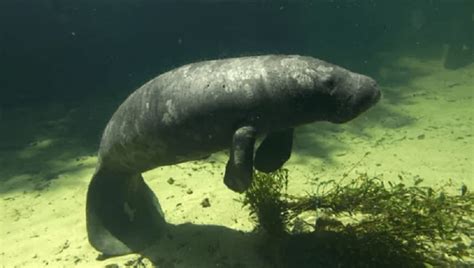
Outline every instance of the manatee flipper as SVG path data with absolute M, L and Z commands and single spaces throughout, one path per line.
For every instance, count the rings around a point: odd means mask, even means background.
M 90 242 L 95 249 L 107 255 L 121 255 L 133 252 L 138 252 L 149 246 L 154 242 L 164 233 L 165 221 L 158 201 L 152 191 L 144 181 L 142 177 L 139 173 L 134 174 L 130 173 L 122 173 L 100 169 L 94 175 L 89 187 L 87 196 L 86 213 L 88 236 Z
M 256 152 L 254 163 L 256 169 L 263 172 L 270 172 L 274 171 L 278 169 L 290 158 L 292 149 L 294 128 L 285 129 L 285 130 L 269 133 L 263 141 L 258 148 Z
M 253 160 L 254 148 L 256 137 L 256 131 L 254 127 L 249 126 L 245 126 L 236 130 L 233 136 L 232 145 L 230 151 L 230 156 L 226 166 L 224 178 L 224 182 L 228 188 L 239 193 L 245 191 L 250 186 L 253 175 Z

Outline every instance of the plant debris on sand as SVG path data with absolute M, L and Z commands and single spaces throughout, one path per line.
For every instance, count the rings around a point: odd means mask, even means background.
M 463 185 L 457 193 L 448 195 L 448 190 L 452 188 L 449 183 L 437 188 L 421 186 L 422 179 L 414 178 L 412 183 L 405 184 L 403 176 L 399 176 L 396 183 L 363 174 L 347 182 L 331 180 L 327 181 L 315 180 L 314 192 L 305 196 L 291 196 L 286 193 L 288 182 L 288 172 L 285 168 L 269 174 L 256 172 L 253 183 L 243 198 L 243 205 L 249 207 L 251 216 L 255 220 L 258 230 L 264 231 L 268 240 L 265 255 L 280 267 L 366 267 L 383 266 L 396 267 L 457 266 L 468 266 L 473 263 L 474 211 L 474 195 Z M 310 223 L 302 217 L 309 214 L 313 215 Z

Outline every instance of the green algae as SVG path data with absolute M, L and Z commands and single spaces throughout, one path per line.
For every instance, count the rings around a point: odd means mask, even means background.
M 452 183 L 447 183 L 438 187 L 422 186 L 423 179 L 416 177 L 408 180 L 399 175 L 395 182 L 384 180 L 377 176 L 371 177 L 363 173 L 352 179 L 345 177 L 342 181 L 314 179 L 314 191 L 303 196 L 295 196 L 287 194 L 288 170 L 282 169 L 269 174 L 255 172 L 254 181 L 241 202 L 250 209 L 251 218 L 255 221 L 258 230 L 263 231 L 267 238 L 266 244 L 271 243 L 273 247 L 267 248 L 265 254 L 281 267 L 287 267 L 297 265 L 301 267 L 344 266 L 358 267 L 402 265 L 408 267 L 466 265 L 466 259 L 472 258 L 472 242 L 469 238 L 474 236 L 474 194 L 463 184 L 458 192 L 452 193 Z M 310 222 L 302 218 L 309 213 L 317 218 Z

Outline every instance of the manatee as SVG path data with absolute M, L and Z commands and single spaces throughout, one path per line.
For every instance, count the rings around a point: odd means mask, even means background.
M 206 158 L 213 153 L 226 149 L 230 149 L 230 156 L 225 168 L 224 183 L 233 191 L 244 192 L 252 182 L 253 168 L 265 172 L 271 172 L 279 168 L 290 158 L 295 127 L 318 121 L 343 123 L 353 119 L 379 101 L 381 93 L 373 79 L 315 58 L 296 55 L 265 55 L 204 61 L 188 64 L 159 75 L 136 90 L 120 105 L 108 123 L 103 133 L 98 154 L 98 165 L 88 188 L 86 210 L 88 238 L 94 248 L 107 255 L 119 255 L 141 251 L 157 241 L 166 229 L 166 222 L 157 199 L 140 174 L 157 167 Z M 256 138 L 263 140 L 255 151 Z

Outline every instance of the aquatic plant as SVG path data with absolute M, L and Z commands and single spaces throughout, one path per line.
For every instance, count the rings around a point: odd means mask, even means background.
M 269 174 L 256 172 L 252 186 L 245 194 L 243 205 L 249 207 L 251 215 L 259 228 L 272 237 L 278 237 L 280 249 L 275 257 L 279 263 L 286 263 L 290 266 L 299 263 L 300 267 L 325 266 L 361 266 L 398 265 L 414 267 L 430 265 L 454 265 L 473 253 L 468 244 L 474 235 L 474 196 L 464 184 L 458 194 L 449 194 L 450 183 L 434 188 L 422 185 L 422 179 L 415 177 L 411 183 L 406 183 L 403 177 L 399 176 L 396 183 L 361 174 L 345 183 L 334 180 L 323 181 L 315 178 L 315 192 L 304 196 L 292 196 L 287 194 L 288 172 L 285 168 Z M 311 213 L 316 216 L 316 220 L 312 222 L 303 221 L 301 215 Z M 307 226 L 306 230 L 297 227 L 303 223 Z M 336 263 L 327 263 L 330 258 Z
M 250 215 L 253 220 L 257 224 L 257 228 L 267 232 L 273 236 L 279 236 L 284 234 L 288 231 L 287 228 L 289 221 L 289 216 L 288 203 L 285 199 L 285 195 L 288 183 L 288 169 L 281 169 L 272 173 L 254 172 L 254 178 L 250 188 L 245 193 L 244 199 L 242 201 L 244 206 L 250 206 Z

